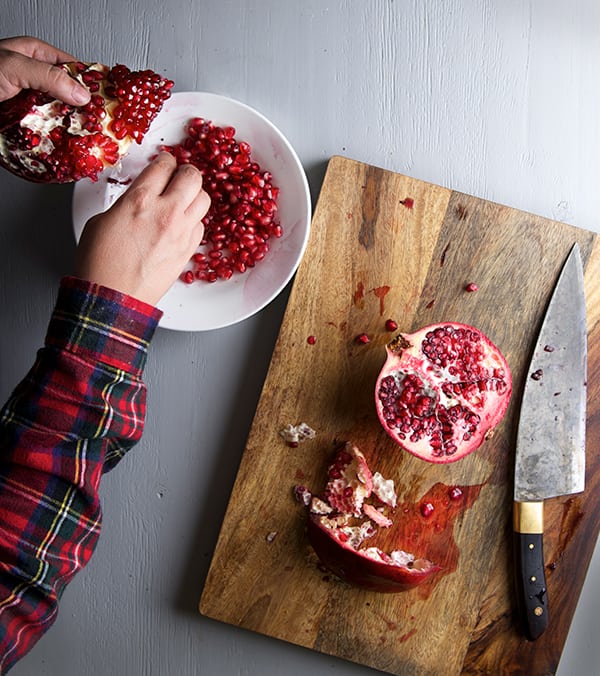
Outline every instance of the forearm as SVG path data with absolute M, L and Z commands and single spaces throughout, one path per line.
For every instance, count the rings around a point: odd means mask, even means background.
M 8 401 L 0 415 L 0 653 L 3 672 L 24 654 L 55 619 L 58 600 L 67 582 L 89 561 L 99 536 L 101 516 L 98 489 L 102 473 L 113 467 L 141 437 L 145 413 L 145 387 L 141 379 L 147 348 L 161 313 L 128 297 L 71 279 L 64 282 L 48 330 L 45 347 L 39 351 L 35 364 Z

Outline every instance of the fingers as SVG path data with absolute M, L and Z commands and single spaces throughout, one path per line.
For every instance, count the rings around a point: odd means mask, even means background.
M 7 38 L 0 41 L 0 48 L 7 49 L 44 62 L 52 64 L 64 63 L 77 60 L 74 56 L 64 51 L 59 49 L 48 43 L 30 36 L 22 36 L 18 37 Z
M 146 166 L 133 182 L 128 190 L 130 190 L 136 186 L 141 186 L 149 190 L 152 194 L 161 195 L 166 189 L 170 182 L 177 167 L 176 159 L 169 153 L 165 151 L 161 151 L 151 163 Z
M 165 192 L 165 196 L 169 196 L 173 199 L 183 204 L 189 204 L 202 191 L 202 176 L 198 169 L 189 164 L 179 166 Z
M 201 238 L 203 227 L 201 220 L 207 212 L 210 206 L 210 199 L 207 193 L 202 189 L 202 176 L 198 169 L 193 166 L 188 164 L 179 166 L 165 192 L 164 196 L 172 200 L 176 203 L 184 206 L 184 213 L 186 217 L 194 223 L 194 236 L 198 235 L 198 239 Z
M 83 105 L 89 101 L 90 95 L 89 91 L 75 80 L 63 69 L 50 63 L 32 58 L 20 52 L 6 48 L 6 43 L 11 41 L 1 41 L 0 46 L 0 67 L 1 83 L 0 92 L 2 100 L 15 95 L 22 89 L 30 88 L 46 92 L 52 96 L 69 104 L 78 106 Z
M 90 92 L 84 87 L 75 81 L 66 71 L 59 67 L 42 61 L 21 57 L 28 62 L 22 66 L 26 70 L 21 81 L 22 88 L 36 89 L 46 92 L 57 99 L 76 106 L 83 105 L 90 100 Z
M 210 208 L 211 202 L 209 195 L 202 189 L 196 196 L 185 212 L 187 216 L 199 222 L 202 220 Z
M 143 170 L 134 182 L 131 187 L 135 185 L 144 187 L 156 195 L 161 195 L 170 202 L 180 207 L 186 215 L 199 220 L 204 216 L 210 205 L 210 200 L 207 193 L 202 188 L 202 176 L 198 169 L 191 165 L 186 164 L 178 166 L 175 159 L 170 153 L 163 151 L 158 154 L 154 161 Z

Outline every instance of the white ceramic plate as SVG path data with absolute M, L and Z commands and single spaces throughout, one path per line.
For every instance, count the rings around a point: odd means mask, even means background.
M 243 274 L 235 274 L 228 280 L 219 280 L 214 283 L 197 282 L 187 285 L 178 280 L 158 304 L 164 313 L 159 326 L 170 329 L 188 331 L 212 330 L 240 322 L 262 309 L 282 291 L 296 270 L 306 247 L 311 220 L 311 204 L 308 184 L 301 164 L 295 152 L 283 134 L 265 117 L 245 104 L 212 93 L 187 92 L 173 94 L 155 120 L 141 145 L 133 144 L 119 169 L 106 169 L 95 184 L 86 178 L 75 185 L 73 200 L 73 221 L 75 236 L 78 241 L 85 224 L 90 217 L 107 209 L 126 187 L 108 179 L 121 181 L 137 176 L 160 145 L 179 143 L 185 136 L 185 126 L 192 117 L 202 117 L 220 126 L 233 126 L 236 130 L 236 138 L 251 143 L 253 159 L 273 174 L 273 184 L 280 188 L 278 216 L 283 229 L 283 237 L 270 240 L 271 249 L 263 260 Z

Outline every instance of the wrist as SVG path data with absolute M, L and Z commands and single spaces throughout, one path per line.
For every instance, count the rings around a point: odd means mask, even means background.
M 74 277 L 66 277 L 61 280 L 57 302 L 51 318 L 46 339 L 46 346 L 67 350 L 87 360 L 101 362 L 105 365 L 124 370 L 139 376 L 144 368 L 149 345 L 162 314 L 160 310 L 138 299 L 108 287 Z

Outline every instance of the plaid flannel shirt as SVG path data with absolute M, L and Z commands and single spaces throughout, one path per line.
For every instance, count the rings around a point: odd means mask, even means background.
M 71 277 L 62 279 L 57 302 L 49 325 L 44 347 L 39 351 L 34 365 L 0 412 L 0 673 L 4 673 L 34 645 L 57 617 L 58 602 L 66 584 L 89 561 L 99 537 L 102 513 L 97 492 L 102 474 L 113 467 L 141 437 L 145 418 L 146 390 L 141 378 L 150 342 L 161 314 L 157 309 L 118 292 Z

